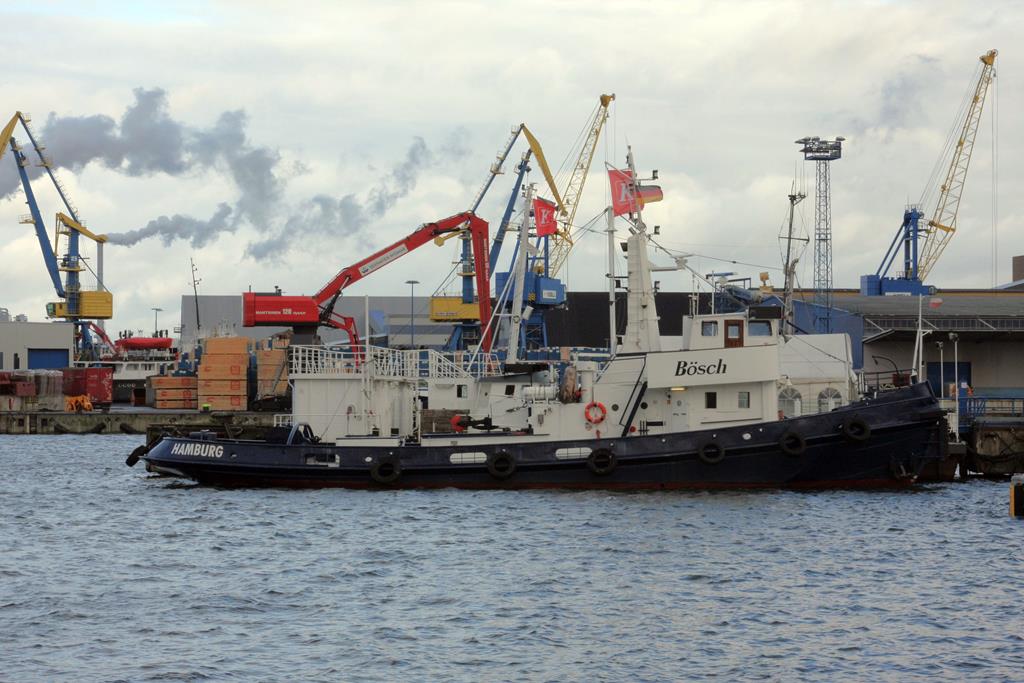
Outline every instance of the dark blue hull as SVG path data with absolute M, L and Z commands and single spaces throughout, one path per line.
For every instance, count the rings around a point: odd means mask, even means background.
M 611 439 L 509 442 L 506 438 L 478 439 L 463 446 L 459 437 L 446 437 L 441 445 L 359 446 L 300 443 L 285 444 L 225 439 L 165 437 L 142 456 L 150 470 L 185 477 L 203 484 L 226 487 L 349 488 L 439 488 L 496 489 L 557 488 L 580 489 L 788 488 L 880 488 L 909 486 L 924 466 L 945 455 L 946 419 L 927 385 L 915 385 L 827 413 L 768 423 L 702 431 Z M 486 461 L 458 463 L 451 457 L 470 453 L 486 455 Z M 580 457 L 566 459 L 564 449 L 579 449 Z

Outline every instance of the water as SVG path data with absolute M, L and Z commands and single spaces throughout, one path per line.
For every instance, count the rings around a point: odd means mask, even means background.
M 916 492 L 737 493 L 403 492 L 217 490 L 151 477 L 122 463 L 140 437 L 0 437 L 0 681 L 294 680 L 299 681 L 658 681 L 718 678 L 733 680 L 1021 680 L 1024 676 L 1023 523 L 1007 517 L 1008 484 L 982 482 L 937 486 Z

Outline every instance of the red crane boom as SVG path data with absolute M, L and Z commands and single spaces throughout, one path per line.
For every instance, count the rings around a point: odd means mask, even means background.
M 313 296 L 286 296 L 248 292 L 243 294 L 243 325 L 247 327 L 264 326 L 290 326 L 298 333 L 312 334 L 321 326 L 330 326 L 347 331 L 351 345 L 359 345 L 359 339 L 354 318 L 334 313 L 334 305 L 344 289 L 426 243 L 445 234 L 465 229 L 470 235 L 476 269 L 475 275 L 482 321 L 490 320 L 491 310 L 488 265 L 488 223 L 471 212 L 463 212 L 435 222 L 425 224 L 404 238 L 343 269 Z M 491 338 L 489 333 L 480 341 L 485 352 L 490 350 Z

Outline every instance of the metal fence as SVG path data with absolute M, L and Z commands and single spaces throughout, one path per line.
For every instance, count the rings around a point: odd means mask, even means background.
M 500 373 L 502 367 L 496 354 L 480 354 L 460 353 L 445 355 L 429 349 L 403 350 L 372 346 L 334 348 L 294 345 L 289 349 L 290 373 L 291 377 L 316 376 L 334 376 L 390 378 L 411 380 L 428 379 L 467 379 Z

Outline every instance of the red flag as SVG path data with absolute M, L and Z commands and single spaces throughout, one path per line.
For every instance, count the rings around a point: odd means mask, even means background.
M 533 203 L 534 217 L 537 230 L 537 236 L 540 237 L 552 235 L 558 232 L 556 217 L 557 206 L 551 202 L 543 199 L 535 199 Z
M 608 172 L 611 186 L 611 195 L 613 211 L 614 215 L 617 216 L 628 213 L 635 212 L 637 208 L 636 202 L 632 190 L 632 179 L 631 172 L 627 170 L 610 169 Z

